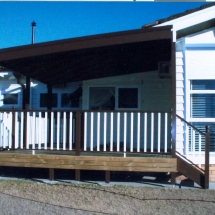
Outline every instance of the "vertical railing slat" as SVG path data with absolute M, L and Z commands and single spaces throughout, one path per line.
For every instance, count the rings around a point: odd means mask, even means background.
M 156 151 L 160 152 L 160 138 L 161 124 L 161 115 L 162 114 L 158 113 L 158 150 Z
M 23 140 L 24 140 L 23 136 L 24 122 L 24 114 L 22 111 L 20 114 L 20 133 L 19 131 L 20 135 L 20 148 L 23 149 Z
M 98 112 L 97 115 L 97 151 L 100 151 L 100 112 Z
M 84 114 L 84 151 L 86 151 L 87 147 L 87 115 L 88 115 L 86 111 Z
M 47 150 L 47 141 L 48 137 L 47 139 L 48 129 L 47 130 L 48 126 L 48 119 L 47 115 L 48 115 L 46 111 L 45 114 L 45 121 L 44 119 L 45 122 L 44 131 L 45 129 L 44 133 L 45 131 L 44 136 L 44 149 Z
M 31 120 L 32 118 L 31 123 L 32 121 L 31 128 L 32 128 L 31 139 L 32 149 L 35 149 L 35 112 L 32 112 L 32 116 Z
M 147 113 L 144 113 L 144 152 L 147 152 Z
M 124 112 L 124 152 L 126 152 L 127 138 L 127 114 L 128 113 Z
M 199 166 L 201 169 L 201 163 L 202 165 L 201 160 L 201 134 L 199 134 Z
M 130 152 L 133 152 L 133 125 L 134 115 L 132 111 L 130 115 L 131 115 L 130 119 L 131 117 L 130 122 L 130 126 L 131 124 L 130 131 L 131 131 L 130 138 Z
M 26 131 L 26 148 L 29 149 L 30 139 L 30 112 L 26 112 L 26 122 L 27 126 L 25 127 Z
M 155 151 L 154 150 L 154 113 L 151 113 L 151 152 Z
M 137 116 L 137 152 L 140 152 L 140 114 L 138 111 Z
M 110 151 L 113 151 L 113 112 L 111 112 L 110 115 Z
M 106 151 L 106 143 L 107 137 L 106 139 L 107 131 L 107 112 L 104 112 L 104 142 L 103 147 L 104 145 L 103 151 Z
M 56 138 L 57 146 L 57 150 L 59 150 L 60 138 L 60 112 L 57 112 L 57 120 L 56 118 L 57 122 L 57 138 L 56 136 L 57 140 Z
M 69 115 L 69 150 L 71 150 L 73 149 L 72 146 L 73 141 L 72 143 L 73 135 L 73 112 L 70 112 Z
M 164 149 L 165 147 L 165 152 L 167 152 L 167 138 L 168 132 L 167 134 L 168 130 L 168 128 L 167 130 L 168 126 L 167 128 L 168 122 L 167 118 L 168 120 L 168 115 L 169 114 L 165 113 L 165 138 L 164 142 L 165 146 Z
M 12 135 L 12 122 L 11 124 L 12 118 L 12 112 L 9 113 L 9 114 L 7 126 L 8 132 L 7 130 L 8 136 L 8 143 L 10 149 L 12 145 L 12 137 L 11 139 Z
M 63 112 L 63 150 L 66 150 L 66 133 L 67 129 L 66 120 L 66 112 Z
M 195 130 L 193 130 L 193 145 L 191 146 L 193 146 L 192 150 L 193 154 L 194 157 L 195 155 L 195 146 L 196 144 L 195 141 L 196 143 L 195 138 Z
M 51 123 L 50 134 L 50 149 L 53 150 L 53 133 L 54 119 L 54 114 L 55 113 L 51 112 L 51 121 L 50 125 Z
M 121 151 L 120 150 L 120 112 L 118 112 L 117 115 L 117 152 Z
M 90 151 L 93 151 L 93 143 L 94 133 L 93 135 L 94 129 L 94 114 L 95 113 L 91 112 L 91 127 L 90 138 L 91 136 L 90 143 Z
M 16 148 L 20 147 L 18 146 L 19 136 L 19 125 L 18 118 L 18 114 L 19 113 L 15 112 L 15 148 Z
M 42 131 L 43 127 L 42 129 L 42 123 L 41 112 L 39 112 L 38 119 L 38 128 L 39 132 L 38 137 L 38 149 L 41 149 L 41 143 L 42 135 L 43 129 Z

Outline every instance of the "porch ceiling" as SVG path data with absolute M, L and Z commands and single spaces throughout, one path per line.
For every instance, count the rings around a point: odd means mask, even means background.
M 0 50 L 0 65 L 9 69 L 40 81 L 44 83 L 53 85 L 105 77 L 141 72 L 148 71 L 157 70 L 158 65 L 158 61 L 171 61 L 171 39 L 172 37 L 171 26 L 162 27 L 136 30 L 114 33 L 71 39 L 29 45 L 5 49 Z

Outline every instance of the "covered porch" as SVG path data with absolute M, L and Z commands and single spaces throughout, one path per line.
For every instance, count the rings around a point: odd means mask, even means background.
M 175 44 L 172 39 L 171 26 L 136 30 L 87 37 L 36 44 L 0 50 L 0 65 L 20 74 L 26 76 L 26 83 L 23 89 L 23 110 L 0 110 L 0 146 L 3 150 L 0 154 L 0 166 L 30 167 L 49 168 L 49 178 L 53 180 L 54 169 L 76 169 L 76 179 L 80 181 L 80 170 L 102 170 L 106 172 L 106 183 L 110 178 L 110 171 L 159 172 L 172 172 L 172 184 L 176 183 L 174 173 L 178 171 L 178 156 L 176 159 L 176 86 L 175 63 Z M 158 71 L 158 62 L 168 62 L 171 66 L 171 71 L 162 71 L 160 78 L 169 78 L 171 82 L 169 109 L 158 109 L 155 102 L 152 109 L 145 109 L 140 106 L 135 110 L 122 109 L 104 110 L 52 110 L 52 91 L 55 86 L 74 82 L 146 72 Z M 30 82 L 32 78 L 47 84 L 47 110 L 32 110 L 30 102 Z M 202 184 L 207 187 L 207 179 Z

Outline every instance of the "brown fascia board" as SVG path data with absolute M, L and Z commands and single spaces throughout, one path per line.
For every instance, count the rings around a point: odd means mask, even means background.
M 172 31 L 171 33 L 172 26 L 163 26 L 161 27 L 145 29 L 132 30 L 114 33 L 103 34 L 91 36 L 82 37 L 78 38 L 67 39 L 49 42 L 27 45 L 9 48 L 4 49 L 0 50 L 0 62 L 4 61 L 17 59 L 37 56 L 68 51 L 84 49 L 98 47 L 114 45 L 144 41 L 149 41 L 163 39 L 172 39 Z

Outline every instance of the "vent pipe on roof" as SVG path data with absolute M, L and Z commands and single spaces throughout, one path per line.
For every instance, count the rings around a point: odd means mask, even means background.
M 32 44 L 36 43 L 35 42 L 35 32 L 36 22 L 33 21 L 31 24 L 32 28 Z
M 159 24 L 160 22 L 158 19 L 157 21 L 147 24 L 146 23 L 143 27 L 142 25 L 142 28 L 147 28 L 152 27 Z

